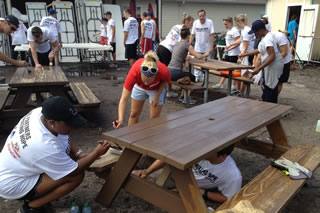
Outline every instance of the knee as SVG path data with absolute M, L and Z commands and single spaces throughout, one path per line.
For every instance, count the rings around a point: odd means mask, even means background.
M 77 186 L 81 184 L 85 176 L 85 171 L 81 172 L 76 175 L 72 176 L 72 180 L 71 181 Z
M 130 118 L 133 119 L 137 119 L 139 117 L 140 113 L 137 111 L 132 112 L 130 114 Z

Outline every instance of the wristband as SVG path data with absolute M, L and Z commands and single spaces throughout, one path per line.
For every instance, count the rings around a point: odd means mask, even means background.
M 75 158 L 78 159 L 80 154 L 84 152 L 80 149 L 75 153 Z

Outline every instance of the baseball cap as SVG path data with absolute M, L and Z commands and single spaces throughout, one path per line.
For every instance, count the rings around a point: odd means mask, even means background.
M 42 112 L 45 118 L 49 120 L 59 121 L 63 121 L 65 122 L 73 128 L 79 128 L 84 126 L 87 122 L 87 120 L 80 115 L 77 110 L 66 98 L 59 96 L 54 96 L 44 101 L 42 105 Z
M 147 14 L 147 16 L 152 16 L 153 15 L 151 11 L 148 11 Z
M 265 15 L 261 17 L 264 18 L 268 19 L 268 17 L 269 16 Z
M 51 15 L 58 13 L 53 9 L 51 9 L 53 8 L 49 9 L 48 13 Z
M 265 25 L 262 20 L 257 20 L 253 22 L 252 25 L 251 29 L 248 33 L 248 34 L 252 34 L 261 29 L 266 29 Z
M 15 16 L 9 15 L 5 17 L 5 20 L 11 24 L 15 25 L 18 29 L 19 25 L 19 21 Z

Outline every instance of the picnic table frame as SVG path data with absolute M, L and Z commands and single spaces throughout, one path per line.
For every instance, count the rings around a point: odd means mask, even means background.
M 253 67 L 251 66 L 234 63 L 212 59 L 204 60 L 192 59 L 188 61 L 192 66 L 196 66 L 201 68 L 201 70 L 204 74 L 204 85 L 206 89 L 204 93 L 204 103 L 208 103 L 208 94 L 209 74 L 209 70 L 222 71 L 229 71 L 228 85 L 228 89 L 227 94 L 231 96 L 232 77 L 232 73 L 234 70 L 241 69 L 253 69 Z M 190 72 L 192 68 L 190 65 Z
M 290 148 L 283 128 L 279 119 L 290 111 L 292 107 L 236 97 L 228 96 L 219 100 L 174 113 L 109 132 L 103 134 L 106 139 L 120 145 L 125 148 L 119 160 L 109 175 L 105 176 L 106 181 L 98 195 L 96 201 L 104 206 L 110 206 L 118 193 L 121 187 L 128 191 L 157 206 L 170 212 L 209 212 L 200 193 L 199 188 L 192 172 L 192 166 L 212 153 L 220 150 L 232 144 L 236 144 L 240 148 L 275 158 L 280 156 Z M 130 175 L 136 164 L 143 154 L 166 162 L 169 166 L 176 184 L 179 194 L 171 192 L 146 180 Z M 248 136 L 262 127 L 266 127 L 273 142 L 269 143 L 248 138 Z

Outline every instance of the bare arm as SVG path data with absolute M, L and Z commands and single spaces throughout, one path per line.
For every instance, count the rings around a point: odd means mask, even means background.
M 8 57 L 1 52 L 0 53 L 0 60 L 5 62 L 8 63 L 18 66 L 28 66 L 27 62 L 23 61 L 20 61 L 12 59 Z
M 265 62 L 259 66 L 255 68 L 254 69 L 252 73 L 250 73 L 254 75 L 256 74 L 261 70 L 265 68 L 267 66 L 271 64 L 275 59 L 275 55 L 274 48 L 272 46 L 268 46 L 270 47 L 267 47 L 267 51 L 269 56 Z
M 191 34 L 190 39 L 190 41 L 188 42 L 192 43 L 193 39 L 194 41 L 195 35 L 193 34 Z
M 124 42 L 123 40 L 124 44 L 124 48 L 126 45 L 126 41 L 128 36 L 128 32 L 124 31 Z
M 112 28 L 112 38 L 111 43 L 114 43 L 115 33 L 115 26 L 110 27 Z
M 117 124 L 113 124 L 114 129 L 115 128 L 118 128 L 123 124 L 125 112 L 126 110 L 126 106 L 128 101 L 130 97 L 131 91 L 130 91 L 125 88 L 123 88 L 122 94 L 120 100 L 118 108 L 118 117 Z
M 38 60 L 36 49 L 36 45 L 34 41 L 29 41 L 30 46 L 31 50 L 32 57 L 35 64 L 35 67 L 41 67 L 41 65 Z
M 241 54 L 246 54 L 247 52 L 248 47 L 249 43 L 249 41 L 243 41 L 243 48 L 241 52 Z
M 210 48 L 209 52 L 212 53 L 213 52 L 214 40 L 214 34 L 211 34 L 210 37 L 210 42 L 211 40 L 210 44 Z
M 241 42 L 240 37 L 241 36 L 239 36 L 235 38 L 236 40 L 236 41 L 229 45 L 231 46 L 227 47 L 226 46 L 227 50 L 231 50 L 234 49 L 239 46 Z
M 142 178 L 145 178 L 154 172 L 162 168 L 166 165 L 164 161 L 159 160 L 155 160 L 147 169 L 143 170 L 136 170 L 132 171 L 132 174 Z
M 58 36 L 58 40 L 61 47 L 62 45 L 61 33 L 59 31 Z
M 208 53 L 203 54 L 203 55 L 196 52 L 192 46 L 191 44 L 188 49 L 188 51 L 189 51 L 191 55 L 195 56 L 195 58 L 199 59 L 206 58 L 208 55 Z
M 220 192 L 211 192 L 209 191 L 207 195 L 208 199 L 213 200 L 211 201 L 215 201 L 221 203 L 222 203 L 226 201 L 227 201 L 227 197 L 226 197 Z
M 145 31 L 145 26 L 143 22 L 141 22 L 141 44 L 143 42 Z
M 156 106 L 158 104 L 160 95 L 167 84 L 167 82 L 165 81 L 161 81 L 159 87 L 155 96 L 153 97 L 152 106 Z
M 288 46 L 286 45 L 282 45 L 281 47 L 280 45 L 280 50 L 282 58 L 285 58 L 287 56 L 288 52 Z
M 297 38 L 297 33 L 295 29 L 293 31 L 295 41 Z

